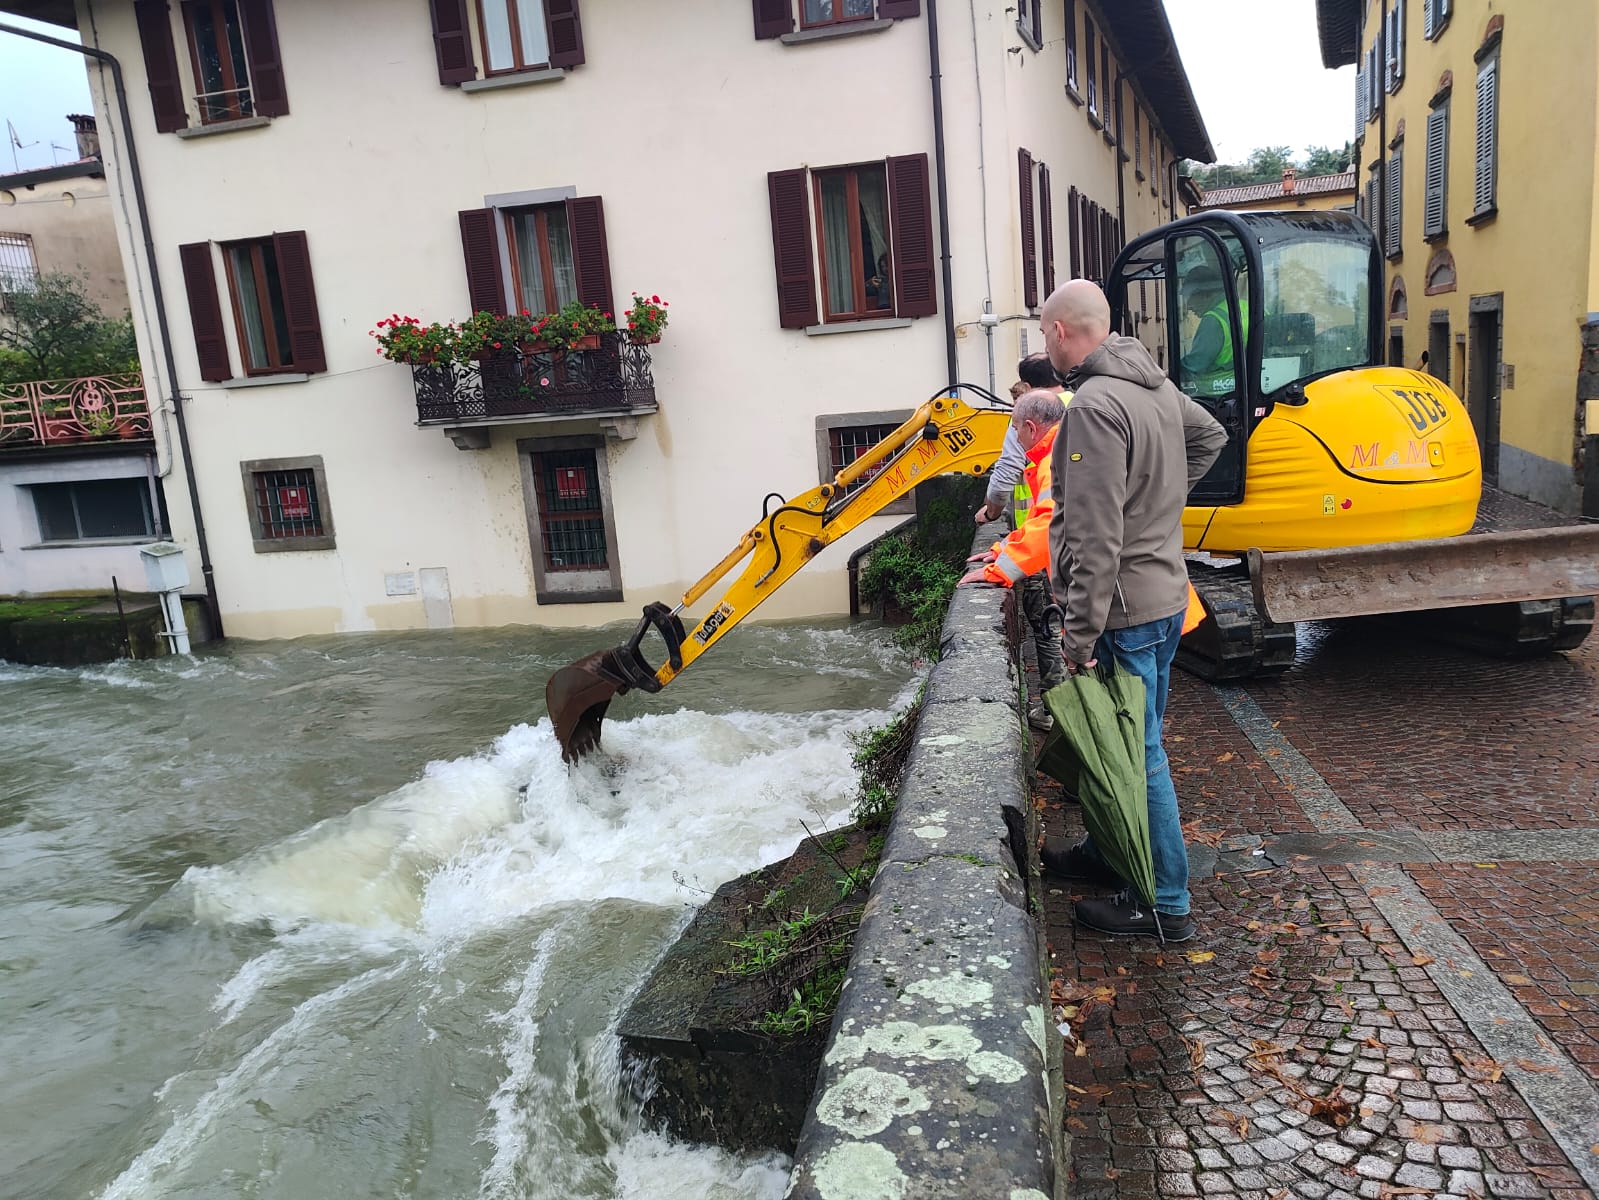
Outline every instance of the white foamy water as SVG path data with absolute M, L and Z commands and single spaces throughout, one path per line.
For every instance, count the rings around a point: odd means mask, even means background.
M 708 714 L 687 709 L 606 723 L 605 752 L 571 768 L 563 763 L 548 720 L 511 728 L 482 753 L 429 764 L 418 780 L 226 865 L 190 868 L 162 907 L 185 909 L 205 926 L 271 929 L 271 946 L 245 961 L 211 999 L 221 1027 L 246 1027 L 273 1012 L 280 992 L 326 987 L 298 1005 L 236 1064 L 203 1090 L 190 1075 L 166 1084 L 173 1110 L 166 1128 L 103 1193 L 106 1200 L 167 1195 L 194 1183 L 234 1113 L 279 1088 L 337 1027 L 351 991 L 403 981 L 401 1004 L 429 1047 L 469 999 L 498 1068 L 474 1135 L 490 1154 L 476 1185 L 483 1200 L 581 1196 L 777 1199 L 787 1185 L 787 1161 L 777 1155 L 738 1158 L 707 1147 L 683 1146 L 642 1130 L 623 1081 L 614 1027 L 620 1007 L 614 982 L 600 989 L 614 1008 L 590 1034 L 574 1033 L 571 996 L 608 936 L 594 906 L 610 901 L 613 914 L 655 908 L 672 928 L 684 904 L 697 904 L 721 882 L 788 854 L 804 832 L 845 822 L 855 786 L 851 734 L 882 721 L 887 712 Z M 522 963 L 498 991 L 509 1002 L 491 1010 L 468 990 L 469 966 L 510 934 L 505 952 Z M 365 960 L 368 970 L 327 988 L 328 972 Z M 628 995 L 642 982 L 646 961 L 620 977 Z M 576 1151 L 573 1142 L 598 1133 L 601 1153 Z M 543 928 L 529 945 L 513 935 L 531 922 Z M 590 1114 L 574 1128 L 571 1113 Z

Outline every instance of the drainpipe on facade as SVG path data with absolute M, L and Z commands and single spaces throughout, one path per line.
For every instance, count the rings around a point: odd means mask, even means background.
M 1388 263 L 1386 240 L 1386 196 L 1389 182 L 1387 177 L 1386 98 L 1388 94 L 1387 81 L 1387 16 L 1389 0 L 1379 0 L 1379 25 L 1377 33 L 1378 60 L 1376 72 L 1379 95 L 1378 111 L 1379 121 L 1379 136 L 1375 158 L 1378 174 L 1378 186 L 1376 190 L 1377 208 L 1375 228 L 1383 270 L 1383 289 L 1381 298 L 1373 298 L 1373 307 L 1381 304 L 1384 317 L 1381 325 L 1386 326 L 1386 306 Z M 1379 343 L 1386 347 L 1386 332 Z
M 1116 86 L 1115 109 L 1116 115 L 1114 135 L 1116 144 L 1114 148 L 1117 164 L 1117 228 L 1124 243 L 1127 235 L 1127 229 L 1125 215 L 1125 169 L 1127 158 L 1123 149 L 1123 87 L 1125 80 L 1125 73 L 1119 67 L 1116 76 Z M 1119 246 L 1115 253 L 1119 253 Z
M 216 592 L 214 575 L 191 455 L 182 398 L 176 385 L 176 371 L 159 272 L 120 63 L 116 57 L 105 51 L 0 23 L 0 33 L 8 33 L 84 55 L 108 66 L 112 73 L 117 108 L 126 149 L 130 179 L 147 261 L 156 312 L 157 334 L 172 394 L 168 399 L 175 415 L 189 498 L 194 518 L 208 615 L 213 638 L 224 636 Z
M 928 0 L 926 20 L 928 31 L 936 184 L 939 215 L 940 265 L 945 301 L 943 307 L 946 342 L 946 365 L 948 382 L 953 385 L 959 379 L 949 228 L 947 179 L 937 9 L 937 0 Z

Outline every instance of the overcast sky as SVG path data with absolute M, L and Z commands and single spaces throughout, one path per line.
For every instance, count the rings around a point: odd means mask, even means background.
M 1313 0 L 1165 0 L 1180 51 L 1213 143 L 1222 161 L 1242 161 L 1254 147 L 1288 144 L 1298 157 L 1308 145 L 1342 145 L 1353 131 L 1353 67 L 1327 72 L 1319 62 Z M 12 150 L 23 170 L 77 157 L 67 112 L 91 112 L 83 59 L 76 53 L 42 45 L 8 34 L 0 34 L 0 119 L 10 119 L 27 148 L 17 150 L 0 130 L 0 174 L 12 170 Z M 25 26 L 68 40 L 77 40 L 75 33 L 1 14 L 0 22 Z

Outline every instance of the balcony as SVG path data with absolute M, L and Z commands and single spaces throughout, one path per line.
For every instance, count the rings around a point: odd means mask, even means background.
M 412 364 L 419 426 L 459 429 L 580 417 L 632 417 L 657 412 L 650 346 L 633 344 L 621 333 L 600 334 L 597 348 L 559 353 L 510 349 L 477 363 Z M 488 442 L 470 439 L 473 449 Z M 462 446 L 462 439 L 450 434 Z
M 0 454 L 14 450 L 150 440 L 151 419 L 141 374 L 132 374 L 0 384 Z

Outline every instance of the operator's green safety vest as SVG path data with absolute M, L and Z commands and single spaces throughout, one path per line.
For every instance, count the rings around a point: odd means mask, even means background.
M 1222 334 L 1222 346 L 1210 369 L 1196 376 L 1194 380 L 1196 391 L 1199 395 L 1221 395 L 1235 390 L 1238 385 L 1235 375 L 1233 338 L 1227 303 L 1224 298 L 1206 312 L 1205 317 L 1215 317 L 1221 326 Z M 1244 338 L 1248 338 L 1249 322 L 1249 311 L 1247 299 L 1240 299 L 1241 322 Z

